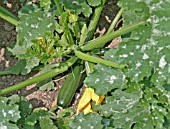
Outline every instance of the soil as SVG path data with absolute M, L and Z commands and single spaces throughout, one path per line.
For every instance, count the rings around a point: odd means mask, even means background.
M 14 45 L 16 41 L 16 30 L 15 26 L 0 18 L 0 71 L 6 70 L 17 62 L 17 59 L 11 55 L 7 53 L 7 47 L 11 46 L 15 46 Z M 25 96 L 33 105 L 33 107 L 41 107 L 43 106 L 47 108 L 50 108 L 53 102 L 56 97 L 58 91 L 64 81 L 64 79 L 61 80 L 55 83 L 56 85 L 54 90 L 50 91 L 46 91 L 38 90 L 39 89 L 34 86 L 36 85 L 32 85 L 26 88 L 10 93 L 4 96 L 9 96 L 14 94 L 18 94 L 20 96 Z M 107 30 L 112 20 L 113 20 L 119 9 L 117 5 L 116 6 L 117 0 L 107 0 L 104 8 L 102 12 L 96 32 L 96 35 L 100 36 L 101 35 Z M 23 76 L 24 75 L 16 75 L 0 76 L 0 89 L 3 89 L 10 86 L 21 82 L 37 74 L 34 72 L 32 72 L 27 75 Z M 23 5 L 23 3 L 18 2 L 21 0 L 0 0 L 0 5 L 4 7 L 15 15 L 17 16 L 17 14 L 20 9 Z M 77 102 L 80 98 L 81 94 L 82 94 L 85 87 L 83 86 L 82 88 L 78 90 L 73 100 L 72 104 L 73 108 L 76 108 Z M 112 42 L 112 47 L 113 47 L 120 42 L 119 38 Z M 57 77 L 55 78 L 59 78 L 61 77 Z

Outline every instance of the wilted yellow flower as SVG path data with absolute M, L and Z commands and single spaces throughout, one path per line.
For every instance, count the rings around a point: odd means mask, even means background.
M 90 104 L 91 100 L 92 100 L 96 102 L 96 104 L 101 104 L 101 103 L 105 97 L 106 96 L 98 96 L 98 95 L 94 93 L 94 89 L 90 88 L 86 88 L 86 89 L 78 104 L 77 113 L 78 114 L 82 109 L 84 113 L 85 114 L 89 114 L 87 113 L 92 112 L 92 108 L 91 110 L 92 106 L 91 108 L 91 102 Z

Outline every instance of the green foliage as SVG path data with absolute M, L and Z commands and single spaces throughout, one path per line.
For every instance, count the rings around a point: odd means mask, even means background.
M 53 81 L 51 80 L 53 79 L 49 79 L 42 81 L 38 83 L 37 82 L 37 87 L 38 85 L 40 90 L 45 90 L 49 91 L 53 89 L 54 89 L 55 85 Z
M 69 127 L 69 123 L 73 120 L 69 118 L 72 117 L 74 113 L 74 110 L 71 108 L 65 108 L 67 109 L 62 109 L 57 115 L 57 120 L 58 128 L 61 129 L 70 129 Z
M 50 9 L 51 1 L 52 0 L 40 0 L 40 6 L 44 8 L 44 10 L 48 11 Z
M 18 121 L 16 120 L 19 120 L 21 116 L 20 117 L 20 113 L 19 108 L 17 104 L 13 103 L 12 104 L 7 101 L 12 101 L 9 97 L 9 99 L 4 97 L 0 97 L 0 127 L 3 128 L 19 129 L 15 123 Z
M 166 0 L 166 1 L 155 0 L 149 1 L 144 1 L 134 0 L 130 1 L 120 0 L 118 5 L 124 9 L 123 15 L 124 19 L 123 26 L 131 25 L 137 23 L 141 21 L 146 21 L 146 24 L 138 27 L 137 29 L 132 31 L 129 37 L 125 37 L 122 42 L 117 49 L 111 49 L 105 53 L 105 59 L 122 64 L 128 64 L 127 68 L 122 70 L 114 69 L 100 64 L 94 65 L 94 71 L 90 74 L 89 74 L 85 80 L 86 85 L 95 89 L 95 93 L 106 96 L 105 100 L 99 105 L 92 104 L 92 109 L 99 114 L 101 120 L 100 124 L 105 128 L 126 129 L 132 129 L 130 128 L 139 129 L 143 128 L 150 129 L 166 129 L 170 128 L 169 119 L 170 119 L 169 104 L 170 100 L 169 83 L 170 83 L 169 76 L 169 66 L 170 62 L 169 57 L 169 42 L 170 38 L 169 33 L 169 17 L 168 13 L 169 9 L 170 1 Z M 82 126 L 84 124 L 83 128 L 88 128 L 85 118 L 88 116 L 81 113 L 75 117 L 75 124 L 80 122 L 76 119 L 83 120 Z M 113 74 L 117 77 L 113 79 L 114 84 L 110 85 L 107 81 L 107 77 L 111 77 Z M 117 78 L 125 80 L 122 81 L 116 80 Z M 91 119 L 89 123 L 96 120 Z
M 86 81 L 84 81 L 87 86 L 93 88 L 95 90 L 96 94 L 100 95 L 104 95 L 111 91 L 112 90 L 117 89 L 115 88 L 119 88 L 121 89 L 125 88 L 125 77 L 122 72 L 121 70 L 108 67 L 104 65 L 99 64 L 95 66 L 94 67 L 94 72 L 89 74 L 87 78 L 84 80 Z
M 47 61 L 43 59 L 45 58 L 48 58 L 49 50 L 51 48 L 47 48 L 47 50 L 45 51 L 41 50 L 44 48 L 37 42 L 35 43 L 31 40 L 36 39 L 37 41 L 38 37 L 43 37 L 45 36 L 45 32 L 50 32 L 52 33 L 55 28 L 56 23 L 54 17 L 53 18 L 54 14 L 53 13 L 40 11 L 36 11 L 34 12 L 26 14 L 22 13 L 21 13 L 20 17 L 20 21 L 18 26 L 17 29 L 17 34 L 18 32 L 17 38 L 17 42 L 13 49 L 8 48 L 16 57 L 23 59 L 23 58 L 26 59 L 26 65 L 27 73 L 29 73 L 30 72 L 32 68 L 39 65 L 39 61 L 40 62 L 46 63 Z M 52 47 L 51 45 L 52 40 L 49 45 L 49 47 Z M 41 54 L 39 53 L 42 52 Z M 31 19 L 33 20 L 30 20 Z
M 33 42 L 30 41 L 33 39 L 38 39 L 38 37 L 42 37 L 45 36 L 45 32 L 53 32 L 53 31 L 55 27 L 55 21 L 53 15 L 54 17 L 54 14 L 49 12 L 45 13 L 42 11 L 36 11 L 38 12 L 33 12 L 29 14 L 21 15 L 19 24 L 17 28 L 17 34 L 18 32 L 17 39 L 17 44 L 15 44 L 19 46 L 22 45 L 24 49 L 25 46 L 25 49 L 21 51 L 14 51 L 16 48 L 17 50 L 16 46 L 12 52 L 14 53 L 12 54 L 17 54 L 17 55 L 21 54 L 25 54 L 26 51 L 24 51 L 26 48 L 32 46 Z M 18 49 L 20 50 L 19 47 Z M 30 20 L 31 19 L 33 20 Z M 27 22 L 28 21 L 30 22 Z
M 31 114 L 27 116 L 29 117 L 26 117 L 25 121 L 25 125 L 24 127 L 26 128 L 33 129 L 37 126 L 38 122 L 40 122 L 39 124 L 41 128 L 44 127 L 48 127 L 47 126 L 48 123 L 50 128 L 50 125 L 53 129 L 57 129 L 55 128 L 54 128 L 51 120 L 50 119 L 50 115 L 47 110 L 41 109 L 40 109 L 36 111 L 31 113 Z M 44 124 L 43 122 L 46 118 L 46 122 Z M 42 128 L 44 129 L 46 128 Z
M 54 124 L 52 120 L 49 118 L 45 117 L 41 117 L 40 120 L 40 125 L 41 129 L 48 129 L 46 128 L 54 129 L 58 129 Z
M 98 129 L 102 129 L 103 125 L 102 127 L 101 121 L 103 119 L 99 116 L 101 115 L 90 113 L 84 116 L 83 113 L 79 113 L 70 124 L 71 129 L 80 129 L 78 128 L 85 129 L 89 128 Z
M 169 51 L 170 47 L 169 43 L 170 39 L 169 12 L 170 1 L 168 0 L 160 1 L 162 0 L 133 0 L 129 1 L 123 0 L 119 0 L 118 5 L 124 9 L 123 15 L 123 27 L 127 31 L 127 27 L 135 24 L 138 28 L 134 30 L 129 29 L 131 32 L 129 36 L 123 38 L 123 42 L 115 49 L 111 49 L 105 53 L 104 58 L 105 59 L 117 64 L 125 64 L 127 67 L 123 69 L 118 69 L 104 65 L 105 63 L 95 65 L 92 73 L 88 74 L 84 82 L 88 87 L 92 87 L 97 95 L 105 95 L 105 98 L 101 105 L 95 105 L 92 101 L 92 108 L 95 113 L 90 113 L 86 115 L 79 113 L 72 121 L 70 118 L 73 114 L 72 109 L 64 109 L 56 116 L 52 113 L 46 110 L 39 110 L 32 113 L 32 108 L 28 102 L 18 97 L 14 96 L 8 98 L 0 97 L 0 118 L 2 127 L 8 126 L 12 128 L 17 129 L 22 126 L 31 129 L 48 128 L 57 129 L 53 122 L 55 121 L 60 129 L 80 129 L 78 128 L 86 129 L 90 128 L 99 129 L 139 129 L 143 128 L 150 129 L 170 129 L 170 114 L 169 110 L 170 102 L 170 92 L 169 88 L 170 84 L 170 56 Z M 40 63 L 45 64 L 49 63 L 52 59 L 64 56 L 71 56 L 82 49 L 85 41 L 86 41 L 89 29 L 82 18 L 77 16 L 82 13 L 85 17 L 89 17 L 92 12 L 92 8 L 101 4 L 101 0 L 91 1 L 93 0 L 79 0 L 75 1 L 71 0 L 62 0 L 60 1 L 65 10 L 63 12 L 55 21 L 54 16 L 58 16 L 57 11 L 53 11 L 50 7 L 50 1 L 45 0 L 41 0 L 39 5 L 27 5 L 20 11 L 19 16 L 20 20 L 17 27 L 18 36 L 17 37 L 17 44 L 13 49 L 9 49 L 14 55 L 21 59 L 25 59 L 24 67 L 29 73 L 36 65 L 37 67 Z M 51 79 L 50 79 L 39 84 L 44 85 L 41 89 L 46 89 L 50 90 L 53 88 Z M 58 66 L 58 64 L 53 65 L 46 65 L 42 71 L 44 73 Z M 85 56 L 89 54 L 94 54 L 92 51 L 87 54 L 83 54 L 80 59 L 85 60 L 88 58 L 93 63 L 93 56 Z M 104 36 L 105 38 L 98 38 L 98 41 L 103 41 L 103 45 L 105 44 L 104 40 L 109 41 L 108 37 L 112 37 L 112 34 Z M 97 42 L 93 44 L 86 42 L 90 44 L 88 48 L 83 50 L 90 50 L 91 46 L 99 43 Z M 117 32 L 116 35 L 120 35 L 118 30 Z M 27 110 L 24 110 L 24 106 L 26 106 Z M 18 69 L 17 65 L 13 68 Z M 18 73 L 12 69 L 12 72 Z M 53 35 L 54 29 L 56 33 Z M 11 112 L 15 112 L 12 116 Z
M 89 17 L 92 12 L 92 8 L 89 6 L 99 6 L 97 5 L 101 4 L 101 0 L 94 0 L 96 1 L 90 0 L 76 0 L 78 1 L 70 0 L 61 0 L 63 5 L 64 5 L 64 7 L 65 9 L 74 10 L 77 15 L 81 13 L 82 13 L 87 17 Z
M 53 120 L 50 118 L 54 117 L 54 115 L 50 113 L 50 112 L 43 108 L 38 108 L 33 110 L 35 111 L 32 111 L 32 106 L 24 97 L 20 97 L 16 95 L 14 95 L 7 98 L 8 97 L 0 97 L 0 128 L 7 129 L 5 128 L 14 129 L 19 129 L 23 128 L 28 129 L 45 129 L 49 128 L 53 129 L 57 129 L 57 128 L 54 124 Z
M 152 79 L 153 82 L 159 85 L 160 83 L 160 85 L 164 84 L 164 82 L 170 83 L 169 65 L 170 61 L 169 54 L 169 42 L 170 38 L 169 34 L 170 28 L 168 22 L 169 24 L 169 10 L 168 6 L 170 6 L 170 1 L 166 0 L 166 1 L 155 0 L 149 1 L 142 1 L 138 2 L 137 0 L 133 0 L 129 2 L 122 0 L 120 0 L 119 3 L 120 7 L 124 8 L 125 10 L 123 14 L 124 19 L 124 26 L 126 26 L 130 24 L 134 24 L 136 22 L 143 20 L 147 21 L 146 25 L 140 27 L 132 32 L 130 37 L 128 38 L 123 39 L 123 41 L 120 46 L 118 52 L 113 56 L 116 58 L 122 63 L 128 64 L 128 67 L 125 72 L 126 76 L 131 78 L 132 81 L 138 81 L 142 80 L 145 76 L 149 77 L 151 74 L 152 69 L 154 69 L 154 76 Z

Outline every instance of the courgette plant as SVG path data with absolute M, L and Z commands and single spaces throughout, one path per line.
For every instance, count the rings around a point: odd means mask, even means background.
M 65 0 L 57 1 L 59 0 L 50 1 L 40 0 L 40 5 L 27 5 L 19 12 L 19 19 L 14 17 L 8 12 L 1 7 L 1 11 L 0 16 L 17 26 L 17 42 L 14 48 L 9 49 L 26 67 L 19 73 L 25 74 L 34 69 L 40 69 L 43 67 L 50 67 L 47 71 L 33 78 L 0 91 L 0 95 L 8 93 L 55 76 L 63 72 L 67 71 L 69 67 L 73 67 L 73 73 L 75 66 L 84 64 L 84 60 L 93 63 L 98 63 L 94 67 L 91 73 L 88 74 L 84 81 L 87 86 L 93 88 L 96 94 L 106 96 L 104 101 L 99 106 L 92 102 L 92 108 L 95 113 L 90 113 L 86 115 L 80 113 L 75 116 L 74 120 L 70 120 L 65 126 L 65 121 L 61 127 L 76 129 L 80 128 L 85 129 L 89 128 L 102 129 L 129 129 L 133 128 L 138 129 L 144 128 L 151 129 L 166 129 L 170 128 L 170 112 L 169 114 L 170 98 L 169 86 L 170 84 L 170 67 L 169 48 L 170 35 L 169 19 L 170 15 L 169 12 L 170 0 L 163 1 L 159 0 L 133 0 L 129 1 L 123 0 L 119 0 L 118 5 L 122 8 L 111 25 L 106 34 L 99 38 L 92 39 L 99 17 L 105 2 L 105 0 L 92 1 L 88 0 L 69 1 Z M 131 32 L 130 36 L 123 38 L 123 42 L 115 49 L 111 49 L 104 54 L 104 60 L 95 56 L 95 50 L 103 48 L 105 44 L 111 40 L 129 32 Z M 123 19 L 123 28 L 112 33 L 111 31 L 122 13 Z M 48 64 L 53 58 L 66 57 L 66 61 L 53 65 Z M 96 7 L 88 25 L 81 16 L 89 17 L 92 11 L 90 7 Z M 14 69 L 0 73 L 4 75 L 13 73 Z M 74 80 L 74 74 L 70 74 L 68 78 L 72 77 Z
M 94 13 L 88 26 L 85 22 L 82 17 L 78 16 L 81 13 L 88 17 L 92 13 L 84 10 L 85 12 L 81 12 L 82 10 L 77 9 L 75 10 L 67 10 L 72 8 L 67 4 L 70 2 L 54 0 L 56 1 L 49 1 L 47 5 L 44 0 L 42 0 L 39 5 L 32 4 L 30 5 L 25 5 L 19 12 L 19 20 L 14 19 L 11 14 L 1 7 L 1 17 L 5 19 L 15 25 L 18 33 L 17 37 L 17 41 L 16 45 L 12 49 L 8 48 L 10 52 L 14 55 L 19 59 L 19 63 L 9 70 L 0 72 L 1 75 L 14 74 L 16 73 L 15 69 L 22 64 L 23 68 L 20 72 L 22 74 L 27 74 L 32 70 L 40 68 L 45 66 L 48 67 L 48 63 L 55 58 L 59 58 L 66 57 L 68 60 L 57 65 L 52 65 L 50 71 L 48 68 L 47 72 L 41 72 L 43 73 L 33 78 L 20 83 L 1 90 L 0 93 L 2 95 L 10 92 L 16 90 L 23 88 L 31 84 L 39 82 L 53 77 L 68 70 L 69 67 L 76 63 L 78 59 L 82 59 L 83 61 L 87 61 L 95 63 L 101 63 L 113 67 L 122 69 L 126 65 L 119 64 L 112 61 L 104 60 L 96 57 L 89 54 L 90 51 L 94 49 L 101 48 L 109 41 L 132 30 L 145 23 L 144 21 L 135 24 L 124 28 L 113 33 L 109 33 L 101 37 L 94 39 L 92 39 L 99 18 L 103 7 L 106 0 L 100 0 L 96 3 L 87 0 L 89 10 L 91 9 L 89 5 L 96 7 Z M 72 5 L 78 8 L 79 7 L 85 7 L 86 0 L 82 3 Z M 118 18 L 112 22 L 114 24 L 117 22 Z M 112 30 L 114 26 L 112 24 L 110 30 Z M 121 13 L 120 13 L 116 17 L 120 17 Z M 55 18 L 58 19 L 60 20 L 55 20 Z M 64 11 L 62 10 L 64 6 Z M 13 20 L 9 19 L 13 18 Z

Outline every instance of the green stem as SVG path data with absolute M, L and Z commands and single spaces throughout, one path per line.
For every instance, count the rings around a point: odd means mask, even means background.
M 66 23 L 65 28 L 66 26 L 66 30 L 65 31 L 68 37 L 69 42 L 70 46 L 74 45 L 74 41 L 69 28 L 68 25 L 68 23 Z
M 0 7 L 0 12 L 1 12 L 15 19 L 15 20 L 19 20 L 20 19 L 6 9 L 1 6 Z
M 0 7 L 0 17 L 7 21 L 16 26 L 18 25 L 18 18 L 11 13 L 1 6 Z
M 83 46 L 81 47 L 82 51 L 87 51 L 91 50 L 95 48 L 101 48 L 108 42 L 112 40 L 112 39 L 127 33 L 137 28 L 141 25 L 143 25 L 147 22 L 143 21 L 138 23 L 137 23 L 123 28 L 112 33 L 104 35 L 105 36 L 99 37 L 90 41 Z
M 50 112 L 54 112 L 58 109 L 58 105 L 56 105 L 49 110 Z
M 24 81 L 20 83 L 9 87 L 1 90 L 0 93 L 0 95 L 6 94 L 10 92 L 12 92 L 16 90 L 18 90 L 25 87 L 38 82 L 42 81 L 46 79 L 51 78 L 61 73 L 66 71 L 67 70 L 69 69 L 67 68 L 71 66 L 76 62 L 77 58 L 75 56 L 71 58 L 67 61 L 61 64 L 62 65 L 58 68 L 53 69 L 48 72 L 42 74 L 28 80 Z
M 102 0 L 102 2 L 99 6 L 95 8 L 93 17 L 92 18 L 89 24 L 88 29 L 88 34 L 86 40 L 87 41 L 91 40 L 93 37 L 94 32 L 98 23 L 98 21 L 100 17 L 100 15 L 102 11 L 106 0 Z
M 112 22 L 106 34 L 107 34 L 111 33 L 115 26 L 117 22 L 121 16 L 123 11 L 123 8 L 119 10 L 119 11 Z
M 9 70 L 5 71 L 0 71 L 0 76 L 4 76 L 12 74 L 11 73 L 11 71 Z
M 109 66 L 116 68 L 122 69 L 126 67 L 126 65 L 121 65 L 111 61 L 101 59 L 101 58 L 94 57 L 87 54 L 83 53 L 79 51 L 75 51 L 75 55 L 79 58 L 83 60 L 84 60 L 95 63 L 99 63 Z
M 62 8 L 60 4 L 59 0 L 54 0 L 54 1 L 56 4 L 58 10 L 60 14 L 60 16 L 63 12 Z

